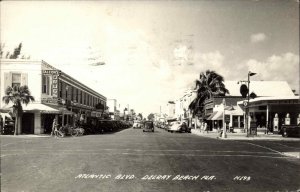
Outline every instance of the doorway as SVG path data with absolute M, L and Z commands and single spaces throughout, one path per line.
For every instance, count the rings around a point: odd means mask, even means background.
M 24 113 L 22 117 L 22 128 L 21 133 L 26 134 L 34 134 L 34 113 Z

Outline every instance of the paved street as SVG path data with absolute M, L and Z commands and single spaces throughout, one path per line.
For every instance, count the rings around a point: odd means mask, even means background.
M 251 191 L 295 191 L 300 189 L 300 163 L 299 159 L 282 155 L 282 152 L 291 152 L 300 151 L 300 142 L 290 141 L 244 141 L 220 140 L 184 133 L 171 133 L 158 129 L 153 133 L 144 133 L 139 129 L 130 128 L 113 134 L 95 135 L 90 135 L 74 138 L 69 137 L 57 139 L 48 137 L 1 136 L 1 191 L 8 191 L 113 191 Z

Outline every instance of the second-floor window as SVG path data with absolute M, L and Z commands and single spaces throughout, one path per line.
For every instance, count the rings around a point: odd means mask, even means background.
M 42 93 L 49 95 L 51 95 L 51 81 L 50 76 L 47 76 L 43 75 L 42 78 Z
M 12 87 L 16 86 L 20 86 L 21 84 L 21 74 L 19 73 L 13 73 L 12 76 Z

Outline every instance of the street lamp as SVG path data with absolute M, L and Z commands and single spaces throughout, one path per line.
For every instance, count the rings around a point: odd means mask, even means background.
M 247 82 L 248 86 L 247 101 L 246 114 L 246 124 L 247 136 L 248 138 L 249 126 L 249 105 L 250 95 L 249 97 L 250 91 L 250 76 L 252 76 L 256 75 L 256 73 L 249 71 L 248 74 L 248 78 Z

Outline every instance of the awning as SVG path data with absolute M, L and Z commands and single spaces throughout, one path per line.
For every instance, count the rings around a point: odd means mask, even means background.
M 68 110 L 68 109 L 61 107 L 57 108 L 59 109 L 59 113 L 65 115 L 72 115 L 75 113 L 73 112 Z
M 210 119 L 213 120 L 223 120 L 223 111 L 217 111 L 217 113 Z
M 1 111 L 0 116 L 3 117 L 1 118 L 5 120 L 5 116 L 6 117 L 10 119 L 12 119 L 12 116 L 8 113 L 2 113 Z
M 0 108 L 0 113 L 8 113 L 11 109 L 12 108 Z
M 55 106 L 53 105 L 49 105 L 38 103 L 29 103 L 28 105 L 22 104 L 23 110 L 25 112 L 32 112 L 37 111 L 44 114 L 58 114 L 71 115 L 75 114 L 71 111 L 70 111 L 64 107 Z M 1 110 L 1 111 L 6 112 L 11 111 L 12 107 L 13 104 L 11 103 L 9 104 L 4 106 Z
M 37 103 L 33 103 L 31 104 L 30 104 L 23 106 L 23 110 L 24 112 L 31 111 L 38 111 L 42 113 L 49 114 L 59 114 L 59 110 L 55 109 L 55 108 L 42 104 Z
M 243 110 L 238 106 L 227 106 L 225 109 L 225 114 L 236 115 L 242 116 L 243 114 Z
M 58 114 L 59 112 L 60 111 L 52 107 L 39 103 L 29 103 L 28 105 L 22 104 L 22 107 L 24 112 L 35 111 L 40 111 L 41 113 L 45 113 Z M 13 103 L 12 105 L 12 103 L 7 104 L 9 105 L 5 105 L 2 109 L 1 107 L 1 112 L 7 112 L 12 110 Z
M 217 111 L 213 112 L 207 119 L 208 120 L 212 120 L 212 118 L 216 115 Z

